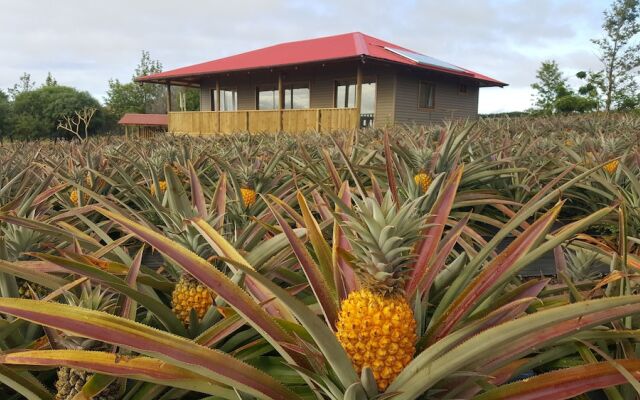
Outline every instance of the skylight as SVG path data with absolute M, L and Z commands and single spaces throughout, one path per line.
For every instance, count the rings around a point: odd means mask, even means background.
M 397 48 L 384 47 L 385 49 L 415 62 L 419 64 L 427 65 L 459 72 L 466 73 L 470 73 L 466 70 L 461 68 L 438 59 L 425 55 L 406 50 L 397 49 Z

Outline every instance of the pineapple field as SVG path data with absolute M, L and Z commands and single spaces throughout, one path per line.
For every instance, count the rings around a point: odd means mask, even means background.
M 474 399 L 635 399 L 640 392 L 640 116 L 628 114 L 485 119 L 426 127 L 403 127 L 324 134 L 243 134 L 197 137 L 161 135 L 151 138 L 95 137 L 82 141 L 39 141 L 0 144 L 0 399 L 119 399 L 130 400 L 209 399 L 347 400 Z M 523 272 L 543 259 L 545 267 L 537 274 Z

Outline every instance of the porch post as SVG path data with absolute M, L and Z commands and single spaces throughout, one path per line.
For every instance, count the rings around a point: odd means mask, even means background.
M 221 109 L 221 98 L 220 87 L 220 83 L 219 79 L 216 79 L 216 85 L 215 89 L 216 91 L 215 100 L 214 111 L 217 111 L 217 128 L 218 132 L 221 132 L 221 125 L 220 127 L 221 119 L 220 113 Z
M 357 67 L 356 82 L 356 92 L 355 105 L 357 113 L 356 118 L 356 129 L 360 128 L 361 111 L 362 99 L 362 85 L 363 81 L 362 64 L 358 63 Z
M 283 89 L 283 79 L 281 71 L 278 75 L 278 99 L 279 121 L 279 131 L 282 132 L 283 128 L 283 111 L 282 113 L 284 96 Z
M 171 112 L 171 87 L 170 83 L 168 83 L 166 84 L 167 92 L 166 103 L 167 113 Z

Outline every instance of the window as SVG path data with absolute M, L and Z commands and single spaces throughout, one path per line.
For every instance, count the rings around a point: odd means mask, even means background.
M 310 92 L 309 85 L 305 83 L 306 84 L 287 84 L 283 85 L 283 109 L 302 109 L 310 107 Z M 267 110 L 278 109 L 279 95 L 277 87 L 275 86 L 261 86 L 256 89 L 256 108 L 259 110 Z
M 237 111 L 237 89 L 220 89 L 220 106 L 218 111 Z M 214 111 L 216 110 L 215 101 L 216 103 L 216 90 L 212 88 L 211 93 L 211 110 Z
M 460 84 L 459 87 L 459 94 L 460 94 L 464 95 L 468 93 L 468 88 L 466 84 Z
M 356 90 L 356 84 L 352 81 L 336 81 L 335 98 L 334 103 L 336 108 L 355 108 Z M 372 114 L 375 112 L 376 92 L 376 81 L 370 81 L 362 83 L 362 90 L 361 113 L 364 114 Z
M 422 82 L 422 80 L 419 84 L 418 103 L 418 108 L 427 109 L 434 108 L 435 102 L 435 84 L 428 82 Z
M 308 84 L 291 84 L 283 86 L 284 90 L 284 109 L 306 109 L 310 107 L 310 90 Z
M 353 82 L 338 81 L 336 82 L 335 99 L 335 108 L 351 108 L 355 107 L 356 88 L 356 84 Z
M 269 110 L 278 108 L 278 91 L 276 87 L 270 86 L 268 87 L 258 87 L 256 90 L 257 95 L 256 98 L 256 110 Z

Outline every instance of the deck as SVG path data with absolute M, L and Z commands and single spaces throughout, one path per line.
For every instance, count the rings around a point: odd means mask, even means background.
M 247 132 L 251 133 L 274 132 L 302 133 L 311 132 L 330 132 L 357 128 L 361 122 L 356 108 L 315 108 L 309 109 L 216 111 L 169 112 L 168 132 L 197 135 L 206 135 L 224 133 Z

